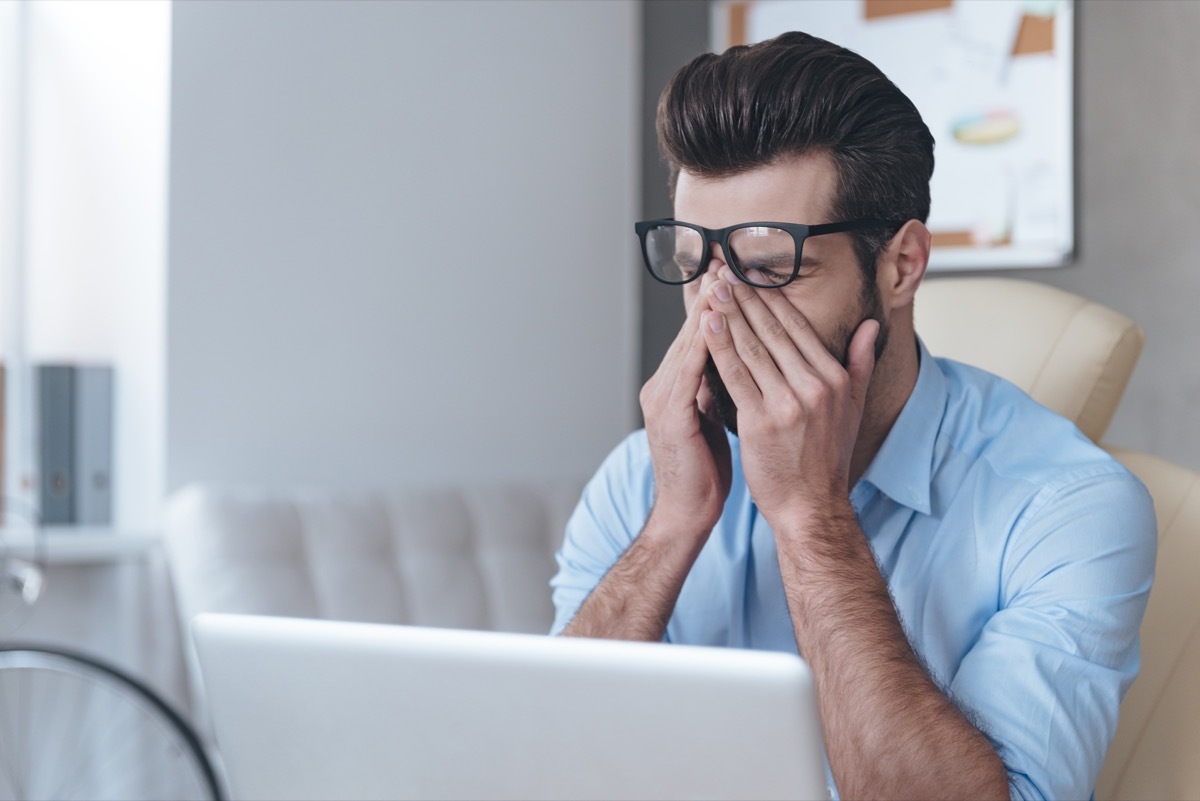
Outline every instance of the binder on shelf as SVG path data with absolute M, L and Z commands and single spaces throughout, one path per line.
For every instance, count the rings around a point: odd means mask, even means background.
M 6 468 L 8 419 L 7 400 L 7 367 L 0 363 L 0 497 L 4 497 L 7 493 L 6 474 Z M 5 505 L 0 507 L 0 525 L 7 523 L 6 516 L 10 510 Z
M 112 491 L 111 487 L 113 414 L 113 369 L 101 366 L 82 366 L 75 369 L 75 457 L 74 461 L 75 507 L 75 523 L 86 525 L 106 525 L 112 523 Z
M 102 525 L 112 523 L 112 476 L 113 371 L 110 367 L 73 365 L 47 364 L 37 367 L 37 393 L 41 520 L 44 525 Z
M 74 507 L 71 490 L 72 480 L 72 442 L 74 437 L 72 413 L 73 379 L 71 366 L 41 365 L 37 369 L 37 390 L 40 491 L 40 506 L 41 522 L 45 525 L 68 524 L 74 520 Z

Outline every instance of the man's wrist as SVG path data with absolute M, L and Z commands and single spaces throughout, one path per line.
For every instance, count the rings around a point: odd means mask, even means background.
M 661 550 L 664 555 L 681 554 L 694 559 L 707 540 L 719 517 L 712 519 L 708 516 L 697 516 L 693 510 L 657 499 L 651 509 L 639 538 Z
M 855 531 L 859 529 L 857 518 L 848 496 L 829 495 L 818 498 L 806 498 L 786 508 L 773 513 L 763 511 L 764 516 L 771 525 L 777 540 L 798 543 L 821 540 L 827 538 L 844 539 L 847 531 Z

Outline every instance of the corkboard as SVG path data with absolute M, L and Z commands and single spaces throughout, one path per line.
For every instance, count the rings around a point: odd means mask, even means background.
M 869 20 L 898 15 L 948 9 L 952 8 L 953 0 L 864 0 L 864 17 Z

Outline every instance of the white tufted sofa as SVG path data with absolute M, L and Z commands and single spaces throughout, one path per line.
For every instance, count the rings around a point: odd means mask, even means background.
M 553 555 L 585 481 L 549 485 L 414 489 L 370 492 L 290 491 L 195 485 L 177 491 L 168 502 L 164 539 L 186 651 L 192 701 L 203 723 L 203 702 L 189 630 L 190 620 L 200 612 L 244 613 L 523 632 L 549 632 L 553 617 L 548 583 L 555 570 Z

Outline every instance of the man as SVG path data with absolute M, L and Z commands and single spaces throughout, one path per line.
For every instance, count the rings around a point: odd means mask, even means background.
M 1068 423 L 994 375 L 930 356 L 914 333 L 912 308 L 929 256 L 928 212 L 934 141 L 912 103 L 867 60 L 820 39 L 794 32 L 762 44 L 699 57 L 676 74 L 659 101 L 658 136 L 671 170 L 675 220 L 638 223 L 646 264 L 658 279 L 681 284 L 688 313 L 681 331 L 640 396 L 647 426 L 618 446 L 589 485 L 568 527 L 554 583 L 555 633 L 800 652 L 814 672 L 832 776 L 845 798 L 1089 797 L 1116 723 L 1118 702 L 1138 671 L 1137 634 L 1154 569 L 1155 527 L 1151 502 L 1142 485 Z

